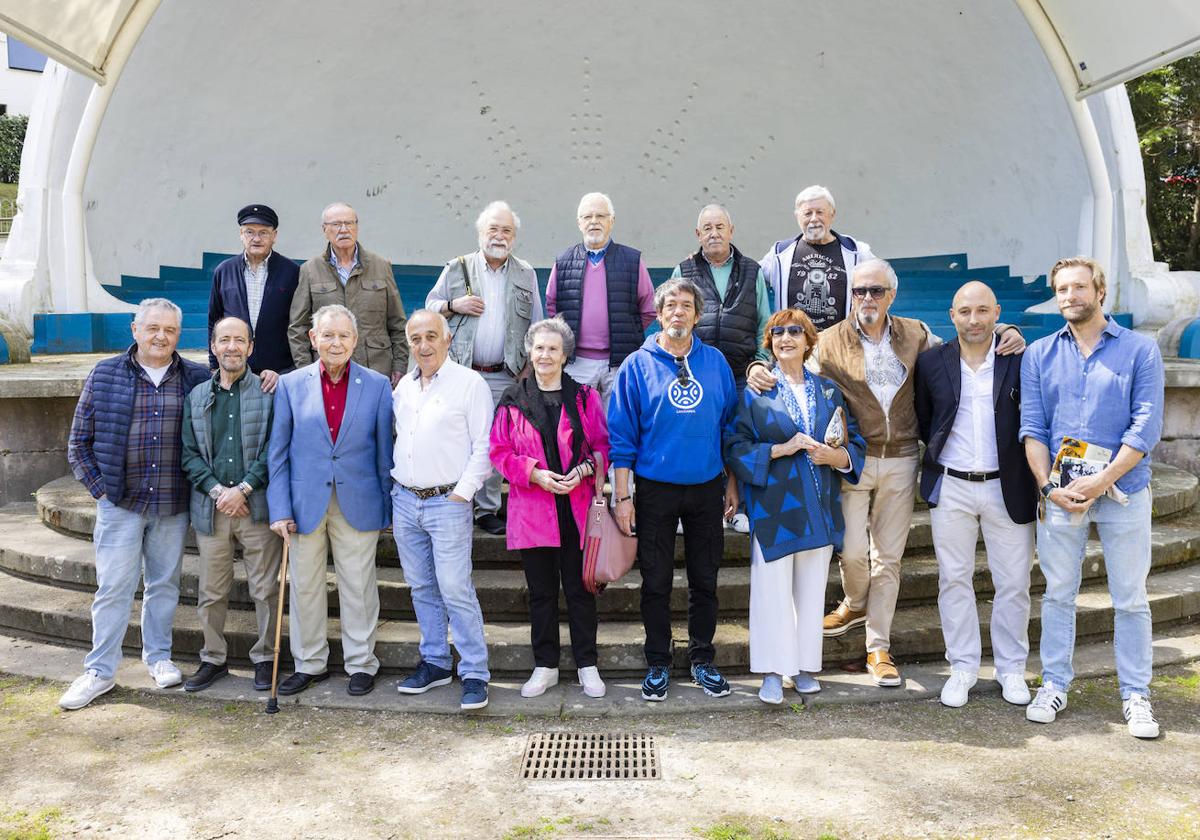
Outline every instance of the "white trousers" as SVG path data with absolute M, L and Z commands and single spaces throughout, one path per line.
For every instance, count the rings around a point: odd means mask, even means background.
M 750 573 L 749 645 L 750 643 L 750 672 L 791 676 L 801 671 L 817 673 L 822 669 L 823 620 L 826 589 L 833 548 L 829 546 L 795 553 L 769 562 L 764 561 L 758 541 L 753 539 Z
M 1028 636 L 1030 574 L 1035 540 L 1035 524 L 1015 525 L 1007 514 L 999 478 L 984 482 L 970 482 L 944 475 L 936 508 L 931 508 L 932 535 L 939 569 L 939 608 L 946 649 L 946 658 L 953 668 L 977 674 L 980 666 L 981 640 L 973 580 L 978 536 L 981 528 L 994 591 L 990 628 L 991 645 L 997 674 L 1024 673 L 1029 649 Z

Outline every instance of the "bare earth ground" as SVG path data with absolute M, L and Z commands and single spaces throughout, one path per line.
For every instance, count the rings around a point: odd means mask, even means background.
M 260 713 L 261 705 L 216 703 L 197 697 L 152 696 L 119 688 L 82 712 L 62 713 L 54 704 L 64 684 L 18 677 L 0 677 L 0 837 L 358 838 L 695 837 L 719 838 L 990 837 L 1200 837 L 1200 662 L 1159 671 L 1155 681 L 1155 708 L 1165 732 L 1157 742 L 1137 742 L 1123 729 L 1114 678 L 1081 682 L 1071 691 L 1069 708 L 1054 726 L 1036 726 L 996 696 L 982 697 L 955 711 L 931 701 L 803 709 L 801 705 L 757 712 L 600 721 L 516 718 L 493 720 L 291 707 L 271 718 Z M 660 746 L 665 778 L 657 781 L 580 782 L 518 781 L 517 768 L 528 733 L 540 731 L 609 731 L 626 727 L 655 734 Z

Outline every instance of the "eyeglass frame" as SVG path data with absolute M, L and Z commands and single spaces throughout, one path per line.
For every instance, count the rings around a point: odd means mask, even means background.
M 851 287 L 850 292 L 852 296 L 860 299 L 865 299 L 869 296 L 875 300 L 879 300 L 889 292 L 893 291 L 895 287 L 871 286 L 863 287 Z

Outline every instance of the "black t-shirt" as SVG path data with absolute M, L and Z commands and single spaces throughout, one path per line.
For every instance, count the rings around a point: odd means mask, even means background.
M 799 308 L 807 314 L 819 332 L 844 320 L 848 290 L 847 275 L 843 259 L 840 241 L 836 238 L 828 244 L 810 245 L 802 237 L 797 240 L 783 299 L 783 306 Z

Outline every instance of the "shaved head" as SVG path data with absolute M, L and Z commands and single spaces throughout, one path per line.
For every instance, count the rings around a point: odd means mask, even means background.
M 958 308 L 960 304 L 965 302 L 986 304 L 994 307 L 997 303 L 995 295 L 991 288 L 981 281 L 969 281 L 957 290 L 952 301 L 952 309 Z
M 993 340 L 995 326 L 999 318 L 1000 308 L 991 288 L 979 281 L 969 281 L 959 288 L 955 294 L 949 312 L 961 344 L 982 347 Z

